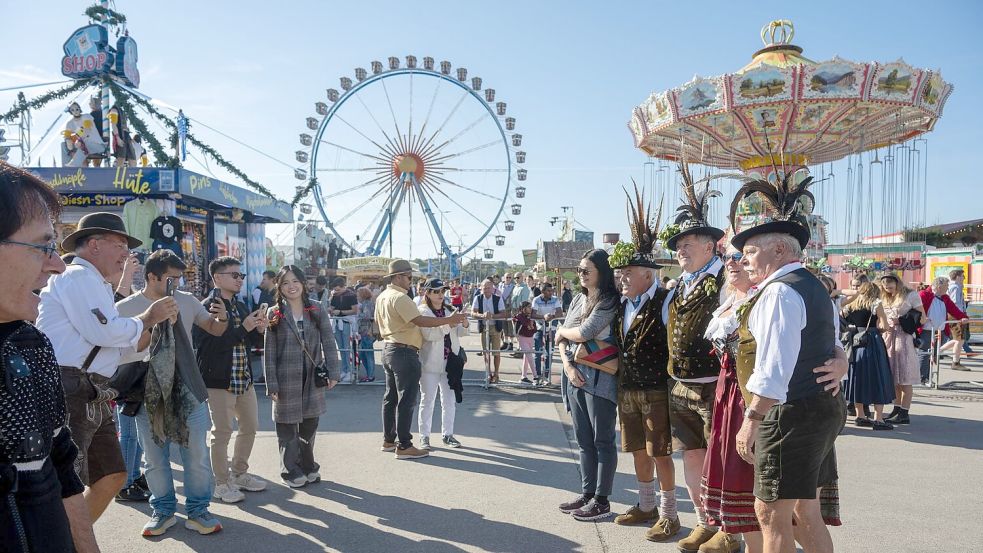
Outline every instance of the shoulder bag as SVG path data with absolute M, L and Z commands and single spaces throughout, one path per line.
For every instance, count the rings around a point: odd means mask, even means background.
M 617 374 L 620 367 L 620 358 L 618 348 L 611 343 L 601 340 L 594 339 L 578 344 L 575 353 L 575 362 L 604 372 L 613 375 Z
M 314 368 L 314 381 L 316 387 L 327 387 L 330 379 L 329 371 L 323 360 L 323 346 L 321 351 L 322 363 L 317 363 L 309 352 L 304 341 L 294 326 L 291 325 L 289 321 L 283 321 L 289 327 L 297 340 L 307 358 L 311 363 Z

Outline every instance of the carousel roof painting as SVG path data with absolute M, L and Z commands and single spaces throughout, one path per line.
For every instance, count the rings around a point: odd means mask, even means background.
M 803 49 L 791 43 L 795 29 L 789 20 L 769 22 L 760 32 L 765 46 L 754 54 L 751 62 L 737 72 L 706 78 L 697 76 L 687 84 L 665 91 L 656 92 L 634 109 L 628 125 L 636 146 L 651 156 L 675 161 L 681 158 L 716 167 L 750 169 L 772 164 L 772 156 L 782 156 L 785 162 L 798 165 L 832 162 L 854 153 L 900 143 L 933 129 L 954 86 L 944 81 L 940 71 L 912 67 L 900 59 L 892 62 L 855 62 L 837 57 L 820 63 L 802 56 Z

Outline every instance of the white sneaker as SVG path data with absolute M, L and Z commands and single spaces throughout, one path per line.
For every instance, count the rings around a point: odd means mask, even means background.
M 319 472 L 313 472 L 306 475 L 307 483 L 311 484 L 316 483 L 321 481 L 321 476 Z
M 242 501 L 245 499 L 245 495 L 240 490 L 229 484 L 221 484 L 215 486 L 213 493 L 213 498 L 219 499 L 226 503 L 234 503 Z
M 300 488 L 308 484 L 308 480 L 306 476 L 304 476 L 291 479 L 282 478 L 284 483 L 291 488 Z
M 230 484 L 240 489 L 252 492 L 262 491 L 266 489 L 267 483 L 263 480 L 247 473 L 237 476 L 233 475 L 230 479 Z

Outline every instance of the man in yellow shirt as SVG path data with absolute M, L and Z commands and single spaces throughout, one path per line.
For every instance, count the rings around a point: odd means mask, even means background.
M 422 334 L 418 327 L 454 326 L 467 323 L 467 316 L 459 312 L 443 318 L 422 316 L 414 302 L 407 294 L 412 282 L 412 267 L 407 260 L 396 259 L 389 263 L 388 286 L 377 298 L 375 316 L 384 343 L 383 362 L 386 378 L 386 390 L 383 402 L 384 452 L 395 452 L 396 459 L 420 459 L 428 456 L 429 452 L 413 447 L 410 430 L 417 400 L 421 373 L 419 350 L 422 345 Z

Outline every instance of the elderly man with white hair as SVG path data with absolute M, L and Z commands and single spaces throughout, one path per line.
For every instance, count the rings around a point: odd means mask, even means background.
M 801 263 L 802 249 L 808 244 L 811 232 L 801 208 L 813 196 L 806 190 L 812 179 L 796 172 L 772 184 L 760 180 L 748 184 L 737 193 L 740 198 L 770 186 L 776 191 L 764 194 L 773 219 L 736 234 L 731 243 L 743 252 L 743 261 L 754 285 L 750 290 L 751 299 L 738 311 L 739 337 L 736 365 L 738 380 L 747 401 L 746 417 L 736 437 L 737 452 L 754 467 L 755 511 L 761 527 L 765 553 L 793 552 L 797 540 L 807 552 L 833 552 L 833 545 L 820 508 L 820 487 L 834 485 L 837 479 L 834 442 L 845 421 L 845 406 L 835 382 L 843 375 L 836 370 L 817 380 L 815 368 L 835 361 L 842 367 L 842 352 L 835 333 L 834 316 L 826 289 Z

